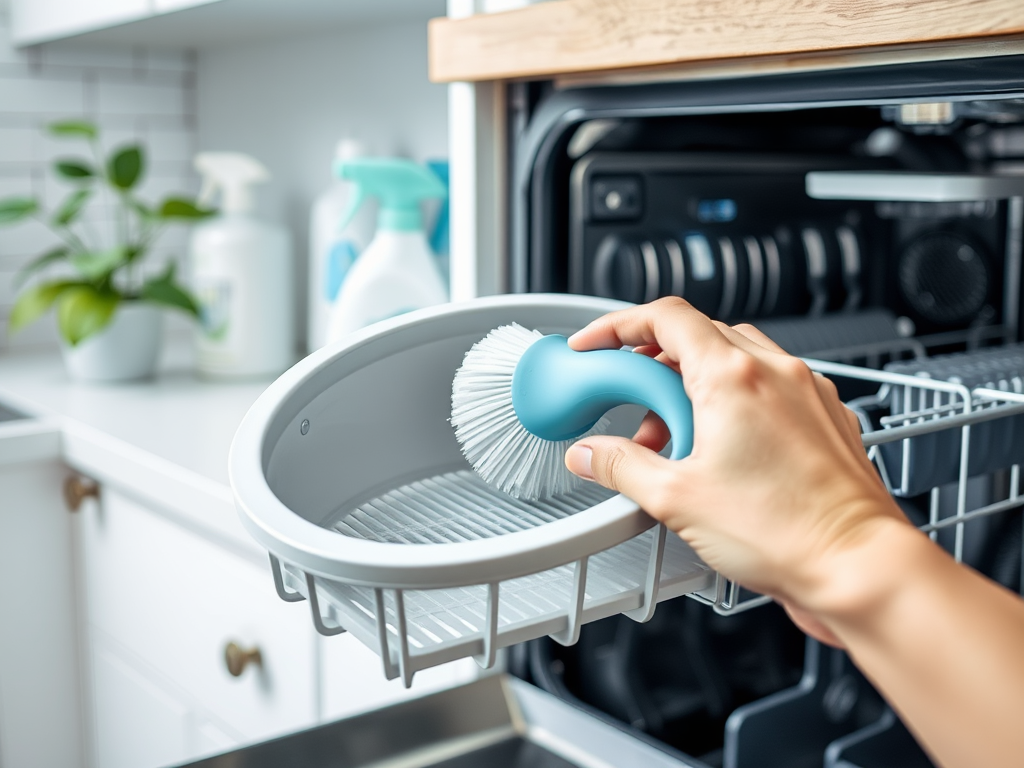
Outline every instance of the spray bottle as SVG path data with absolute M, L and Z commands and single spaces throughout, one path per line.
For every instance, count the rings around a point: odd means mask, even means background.
M 284 229 L 259 220 L 253 214 L 252 185 L 269 180 L 269 174 L 263 165 L 249 156 L 237 153 L 207 152 L 196 155 L 195 167 L 205 180 L 199 201 L 209 205 L 219 190 L 221 214 L 193 230 L 189 250 L 192 281 L 201 310 L 197 367 L 201 374 L 214 378 L 240 378 L 269 376 L 282 372 L 294 361 L 293 281 L 290 242 Z
M 357 183 L 359 202 L 370 195 L 380 201 L 376 234 L 347 275 L 332 311 L 328 326 L 328 343 L 338 341 L 351 332 L 371 324 L 412 310 L 443 303 L 448 300 L 448 294 L 423 230 L 421 201 L 446 197 L 445 186 L 431 171 L 408 160 L 389 158 L 357 158 L 335 164 L 336 175 Z

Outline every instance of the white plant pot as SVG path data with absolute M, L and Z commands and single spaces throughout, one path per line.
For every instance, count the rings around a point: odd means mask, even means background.
M 154 305 L 136 302 L 126 302 L 119 305 L 110 324 L 100 332 L 82 341 L 74 347 L 62 341 L 62 349 L 65 365 L 71 379 L 82 382 L 121 382 L 147 378 L 153 375 L 160 353 L 162 341 L 162 310 Z

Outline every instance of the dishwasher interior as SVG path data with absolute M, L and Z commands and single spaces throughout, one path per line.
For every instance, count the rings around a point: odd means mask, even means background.
M 1020 467 L 1024 457 L 1024 347 L 1019 346 L 1024 173 L 1024 57 L 1007 56 L 723 80 L 575 87 L 550 82 L 513 84 L 508 90 L 508 281 L 513 292 L 559 291 L 638 302 L 679 295 L 717 320 L 754 323 L 791 353 L 814 359 L 861 420 L 868 452 L 906 515 L 955 556 L 1014 592 L 1024 593 Z M 578 644 L 567 647 L 545 637 L 509 649 L 510 672 L 713 768 L 928 766 L 932 764 L 887 704 L 842 653 L 803 637 L 778 606 L 724 583 L 712 608 L 696 600 L 669 600 L 644 624 L 619 615 L 583 627 Z

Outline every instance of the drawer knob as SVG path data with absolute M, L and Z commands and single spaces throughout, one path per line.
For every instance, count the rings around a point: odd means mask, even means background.
M 226 666 L 228 671 L 233 677 L 237 677 L 241 676 L 247 667 L 252 664 L 258 667 L 262 667 L 262 657 L 260 649 L 257 646 L 249 649 L 244 649 L 236 643 L 232 641 L 226 645 L 224 654 Z
M 96 482 L 76 474 L 67 477 L 63 484 L 63 494 L 66 505 L 71 512 L 77 512 L 84 501 L 89 498 L 98 499 L 100 494 L 99 486 Z

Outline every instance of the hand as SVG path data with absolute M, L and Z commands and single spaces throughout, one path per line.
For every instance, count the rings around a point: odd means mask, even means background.
M 626 494 L 688 542 L 710 567 L 750 589 L 776 597 L 804 630 L 826 642 L 838 644 L 837 638 L 816 616 L 823 601 L 835 598 L 835 566 L 844 551 L 858 546 L 892 524 L 910 526 L 883 486 L 862 445 L 857 418 L 839 401 L 834 385 L 785 352 L 752 326 L 730 327 L 707 318 L 681 299 L 667 299 L 606 315 L 573 336 L 568 343 L 577 351 L 630 345 L 681 371 L 694 411 L 694 448 L 689 458 L 675 462 L 656 454 L 670 438 L 662 421 L 650 413 L 632 441 L 609 436 L 586 438 L 567 451 L 566 464 L 574 473 Z

